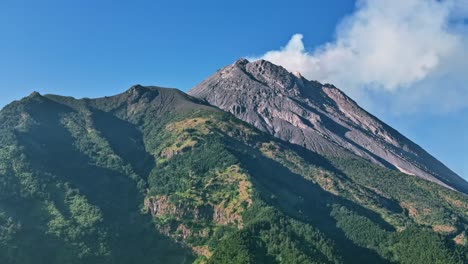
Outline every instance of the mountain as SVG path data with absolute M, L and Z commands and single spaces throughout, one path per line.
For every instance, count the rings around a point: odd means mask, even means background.
M 384 123 L 361 108 L 341 91 L 332 85 L 307 80 L 298 73 L 291 73 L 281 67 L 264 60 L 250 62 L 241 58 L 233 64 L 223 68 L 189 91 L 190 95 L 205 100 L 209 103 L 233 114 L 237 117 L 274 136 L 325 155 L 342 156 L 349 152 L 357 155 L 377 164 L 431 181 L 452 189 L 468 194 L 468 183 L 417 145 Z
M 0 263 L 260 263 L 467 263 L 468 196 L 429 181 L 377 165 L 346 150 L 339 150 L 340 155 L 327 155 L 277 138 L 203 101 L 173 89 L 137 85 L 118 95 L 95 99 L 83 99 L 34 93 L 3 108 L 0 113 Z

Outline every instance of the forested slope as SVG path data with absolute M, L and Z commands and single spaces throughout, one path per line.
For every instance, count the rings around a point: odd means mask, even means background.
M 217 109 L 174 89 L 134 86 L 123 94 L 105 98 L 76 100 L 68 97 L 33 94 L 4 108 L 0 113 L 0 263 L 148 263 L 322 263 L 467 263 L 468 199 L 465 195 L 421 179 L 378 166 L 350 153 L 339 158 L 320 155 L 305 148 L 281 141 Z

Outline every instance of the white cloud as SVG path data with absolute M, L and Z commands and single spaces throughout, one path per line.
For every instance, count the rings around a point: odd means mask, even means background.
M 284 48 L 265 53 L 261 58 L 283 66 L 291 71 L 299 71 L 307 78 L 335 84 L 362 103 L 372 107 L 368 98 L 377 95 L 386 97 L 390 104 L 400 111 L 417 111 L 427 107 L 437 106 L 437 111 L 450 111 L 468 107 L 468 32 L 466 22 L 468 15 L 468 0 L 360 0 L 354 13 L 343 20 L 337 28 L 335 41 L 327 43 L 308 52 L 304 47 L 301 34 L 294 35 Z

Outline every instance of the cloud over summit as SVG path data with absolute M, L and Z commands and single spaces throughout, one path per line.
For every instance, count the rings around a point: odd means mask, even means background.
M 464 0 L 359 0 L 355 12 L 343 20 L 337 27 L 335 40 L 312 50 L 305 50 L 302 34 L 294 34 L 286 45 L 278 50 L 270 51 L 259 57 L 280 65 L 291 71 L 299 71 L 307 78 L 335 84 L 348 93 L 362 102 L 372 96 L 387 98 L 391 105 L 400 111 L 416 111 L 437 105 L 437 111 L 450 111 L 468 107 L 468 27 L 466 22 L 468 18 L 468 1 Z

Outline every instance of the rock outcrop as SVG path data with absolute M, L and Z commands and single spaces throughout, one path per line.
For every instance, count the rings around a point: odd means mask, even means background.
M 209 103 L 226 111 L 264 131 L 282 139 L 322 154 L 341 157 L 352 153 L 377 164 L 432 181 L 449 188 L 468 193 L 468 183 L 417 145 L 363 109 L 354 101 L 332 85 L 307 80 L 298 73 L 291 73 L 282 67 L 263 60 L 251 62 L 245 59 L 240 59 L 233 64 L 221 69 L 189 91 L 190 95 L 205 100 Z

